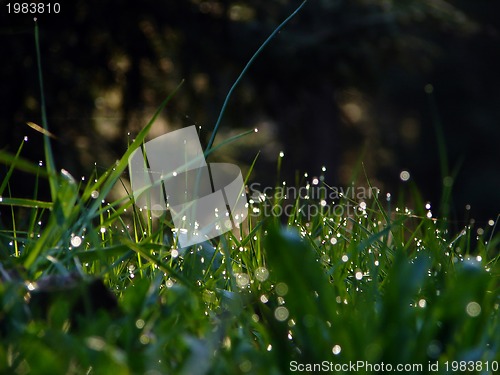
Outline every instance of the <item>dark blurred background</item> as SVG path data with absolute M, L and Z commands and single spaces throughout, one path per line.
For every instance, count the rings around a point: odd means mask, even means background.
M 496 217 L 500 207 L 500 183 L 498 143 L 500 136 L 500 55 L 499 2 L 491 0 L 310 0 L 306 6 L 262 53 L 232 96 L 216 142 L 246 129 L 259 128 L 258 132 L 214 154 L 213 159 L 235 161 L 244 169 L 261 152 L 251 181 L 273 186 L 276 181 L 276 163 L 280 150 L 284 152 L 282 177 L 293 183 L 297 174 L 320 175 L 322 166 L 326 166 L 326 182 L 335 186 L 349 185 L 358 161 L 363 161 L 371 183 L 386 192 L 397 193 L 401 188 L 400 171 L 407 170 L 427 201 L 438 204 L 443 185 L 437 128 L 443 131 L 450 176 L 454 169 L 452 218 L 460 224 L 466 203 L 472 206 L 470 214 L 483 222 Z M 103 171 L 122 155 L 129 140 L 144 126 L 162 100 L 185 78 L 185 83 L 153 128 L 152 138 L 176 128 L 195 124 L 201 127 L 202 140 L 206 143 L 228 90 L 251 55 L 280 22 L 300 4 L 295 0 L 225 0 L 115 1 L 77 0 L 61 2 L 61 13 L 38 15 L 49 128 L 60 140 L 54 142 L 57 166 L 68 170 L 76 177 L 87 175 L 95 168 Z M 43 159 L 42 135 L 25 125 L 26 120 L 41 124 L 39 91 L 34 40 L 33 15 L 9 14 L 2 0 L 0 14 L 0 148 L 15 152 L 24 136 L 30 137 L 22 155 L 34 161 Z M 18 175 L 11 188 L 14 196 L 31 195 L 33 188 L 28 176 Z M 367 183 L 361 172 L 357 183 Z M 0 181 L 7 167 L 0 166 Z

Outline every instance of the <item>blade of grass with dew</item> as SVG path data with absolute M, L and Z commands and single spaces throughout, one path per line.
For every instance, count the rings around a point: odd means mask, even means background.
M 43 249 L 55 247 L 61 240 L 63 235 L 68 235 L 67 231 L 70 229 L 79 213 L 81 212 L 82 206 L 75 203 L 78 201 L 78 193 L 76 181 L 67 171 L 62 170 L 59 179 L 57 190 L 48 224 L 40 238 L 31 248 L 27 249 L 27 256 L 24 265 L 28 270 L 33 265 L 39 256 Z
M 162 261 L 156 258 L 150 254 L 142 248 L 143 245 L 127 240 L 122 240 L 122 243 L 141 256 L 150 262 L 154 264 L 161 270 L 165 273 L 170 275 L 185 286 L 192 290 L 196 291 L 197 289 L 194 285 L 181 274 L 176 271 L 167 265 Z
M 20 207 L 31 208 L 35 208 L 52 209 L 53 205 L 53 203 L 52 202 L 40 201 L 27 198 L 9 198 L 3 197 L 0 201 L 0 205 L 7 205 Z
M 228 104 L 230 98 L 233 92 L 252 64 L 262 51 L 269 43 L 281 30 L 302 8 L 307 2 L 306 0 L 301 3 L 297 9 L 284 20 L 270 35 L 260 46 L 247 63 L 243 69 L 240 74 L 231 87 L 224 101 L 217 120 L 205 151 L 205 157 L 209 154 L 213 144 L 226 108 Z
M 265 246 L 268 263 L 277 283 L 282 283 L 286 286 L 287 292 L 284 298 L 286 302 L 284 306 L 288 311 L 290 316 L 295 322 L 295 338 L 300 344 L 304 362 L 319 362 L 328 356 L 331 352 L 332 329 L 328 327 L 326 322 L 330 321 L 333 325 L 337 315 L 334 304 L 335 298 L 332 287 L 316 260 L 315 251 L 308 240 L 300 236 L 296 231 L 291 229 L 281 230 L 274 223 L 268 229 L 268 234 L 265 240 Z M 277 319 L 282 321 L 275 324 L 286 324 L 287 319 Z M 276 309 L 275 315 L 279 316 Z
M 46 170 L 37 165 L 33 165 L 32 162 L 27 160 L 20 157 L 16 157 L 16 156 L 4 151 L 0 151 L 0 162 L 4 164 L 13 166 L 16 169 L 25 172 L 33 174 L 38 174 L 42 177 L 48 177 L 48 174 Z
M 0 197 L 1 197 L 12 175 L 12 174 L 16 167 L 16 163 L 15 162 L 19 160 L 21 151 L 22 151 L 25 141 L 23 140 L 20 145 L 16 153 L 12 158 L 12 163 L 10 163 L 10 167 L 7 172 L 0 186 Z
M 38 75 L 40 90 L 41 106 L 42 124 L 44 131 L 44 150 L 48 175 L 49 175 L 49 182 L 52 200 L 56 200 L 58 185 L 56 170 L 49 134 L 51 134 L 48 127 L 45 98 L 41 58 L 39 38 L 39 26 L 35 18 L 35 41 Z

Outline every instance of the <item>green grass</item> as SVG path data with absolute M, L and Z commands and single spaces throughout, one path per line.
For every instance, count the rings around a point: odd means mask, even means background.
M 500 236 L 495 231 L 496 223 L 486 225 L 478 235 L 477 228 L 467 225 L 455 232 L 447 220 L 427 216 L 428 211 L 416 187 L 407 183 L 400 188 L 415 206 L 387 199 L 385 194 L 376 194 L 361 201 L 348 195 L 332 200 L 326 197 L 284 197 L 277 194 L 249 202 L 251 214 L 240 230 L 186 249 L 178 249 L 167 215 L 153 221 L 151 212 L 137 209 L 131 197 L 109 203 L 106 199 L 114 185 L 121 182 L 130 154 L 141 145 L 159 112 L 168 104 L 168 97 L 115 166 L 77 182 L 68 172 L 56 170 L 48 135 L 45 134 L 46 166 L 35 165 L 22 157 L 24 141 L 15 155 L 0 151 L 0 162 L 9 166 L 0 178 L 0 205 L 10 208 L 12 226 L 0 228 L 0 374 L 286 374 L 301 364 L 322 364 L 340 374 L 350 372 L 344 367 L 359 361 L 374 366 L 404 364 L 423 365 L 406 373 L 430 373 L 428 365 L 438 366 L 436 373 L 457 373 L 455 366 L 467 366 L 462 373 L 493 374 L 500 361 L 500 267 L 499 258 Z M 35 174 L 37 183 L 32 198 L 18 198 L 10 179 L 18 171 Z M 116 298 L 117 306 L 109 305 L 110 297 L 92 285 L 97 278 Z M 42 202 L 38 196 L 38 184 L 49 184 L 52 198 Z M 313 191 L 312 180 L 297 184 L 302 192 Z M 358 373 L 375 373 L 365 368 L 358 368 Z M 250 185 L 253 165 L 245 179 Z M 313 207 L 317 215 L 306 215 Z M 442 199 L 451 199 L 448 190 Z M 333 188 L 322 190 L 328 196 Z M 217 150 L 224 142 L 206 152 Z M 45 118 L 42 126 L 48 132 Z
M 94 176 L 79 184 L 67 173 L 49 174 L 45 167 L 33 167 L 20 156 L 2 153 L 0 158 L 22 168 L 54 180 L 59 189 L 53 202 L 11 198 L 10 172 L 1 182 L 4 189 L 1 205 L 12 206 L 14 229 L 0 228 L 2 271 L 16 270 L 21 277 L 0 283 L 1 322 L 0 373 L 183 374 L 277 374 L 290 372 L 290 362 L 346 364 L 350 361 L 366 361 L 372 364 L 424 364 L 440 362 L 440 373 L 445 373 L 445 362 L 460 361 L 500 361 L 499 286 L 499 237 L 489 225 L 479 237 L 472 226 L 451 234 L 437 218 L 428 218 L 423 202 L 412 211 L 403 207 L 391 209 L 386 197 L 374 196 L 362 205 L 348 197 L 339 198 L 334 209 L 307 218 L 307 207 L 321 207 L 318 199 L 297 197 L 296 201 L 284 200 L 279 194 L 249 205 L 253 213 L 238 232 L 179 251 L 172 239 L 169 221 L 152 222 L 150 212 L 139 212 L 128 198 L 120 202 L 101 201 L 121 176 L 119 171 L 127 156 L 101 176 Z M 43 312 L 24 300 L 29 289 L 19 280 L 42 281 L 50 275 L 76 275 L 82 284 L 99 277 L 117 297 L 118 309 L 76 309 L 78 302 L 69 298 L 75 289 L 50 291 Z M 287 204 L 289 216 L 269 215 Z M 20 205 L 26 211 L 22 217 L 16 217 Z M 415 202 L 422 200 L 412 188 Z M 342 207 L 351 214 L 339 215 Z M 104 297 L 88 295 L 91 300 Z

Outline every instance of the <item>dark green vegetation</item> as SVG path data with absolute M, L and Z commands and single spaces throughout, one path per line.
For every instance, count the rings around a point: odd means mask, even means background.
M 341 197 L 335 207 L 351 208 L 349 217 L 326 211 L 306 219 L 303 205 L 321 207 L 320 199 L 298 198 L 289 218 L 254 213 L 238 233 L 227 234 L 214 241 L 181 250 L 167 243 L 172 234 L 168 223 L 157 224 L 148 219 L 150 212 L 138 212 L 129 199 L 118 203 L 100 200 L 121 175 L 127 161 L 126 157 L 102 176 L 94 176 L 83 182 L 75 182 L 69 175 L 57 173 L 47 176 L 55 187 L 54 200 L 43 203 L 34 199 L 17 200 L 10 197 L 8 177 L 2 181 L 2 205 L 23 206 L 23 216 L 12 216 L 15 230 L 0 229 L 2 276 L 0 285 L 1 323 L 0 369 L 1 373 L 62 374 L 132 374 L 276 374 L 289 372 L 291 360 L 303 363 L 364 361 L 389 364 L 439 362 L 443 374 L 446 360 L 487 361 L 500 360 L 499 237 L 489 225 L 475 241 L 476 228 L 466 226 L 461 233 L 449 232 L 444 221 L 428 217 L 422 201 L 411 211 L 402 206 L 393 209 L 385 196 L 357 202 Z M 14 156 L 12 166 L 46 176 L 47 169 L 23 162 L 20 156 Z M 284 203 L 276 196 L 251 204 L 252 211 L 268 203 L 276 209 Z M 117 306 L 95 278 L 100 278 L 117 298 Z M 130 146 L 136 148 L 143 134 Z

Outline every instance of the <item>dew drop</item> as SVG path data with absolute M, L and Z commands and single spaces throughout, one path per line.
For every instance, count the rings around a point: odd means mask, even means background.
M 481 311 L 481 307 L 478 303 L 473 301 L 467 304 L 466 309 L 467 314 L 472 317 L 476 317 L 480 315 Z
M 72 246 L 76 248 L 77 247 L 79 247 L 82 243 L 82 238 L 78 236 L 73 236 L 70 241 Z
M 333 346 L 332 351 L 333 354 L 336 355 L 340 354 L 341 350 L 341 346 L 337 344 L 338 345 Z
M 236 281 L 237 285 L 241 288 L 243 288 L 247 287 L 250 283 L 250 278 L 248 274 L 244 273 L 239 273 L 235 275 L 236 277 Z
M 285 321 L 289 316 L 289 312 L 287 308 L 283 306 L 280 306 L 276 308 L 274 314 L 275 318 L 279 321 Z
M 264 267 L 258 267 L 255 271 L 255 275 L 256 279 L 262 282 L 263 282 L 267 280 L 269 276 L 269 271 Z
M 277 296 L 285 296 L 288 292 L 288 285 L 284 283 L 280 282 L 282 283 L 278 283 L 275 288 Z
M 402 170 L 404 171 L 401 171 L 400 175 L 400 179 L 405 182 L 409 180 L 410 178 L 410 173 L 406 170 Z
M 93 199 L 97 199 L 99 196 L 99 192 L 96 190 L 95 190 L 91 192 L 91 196 Z

